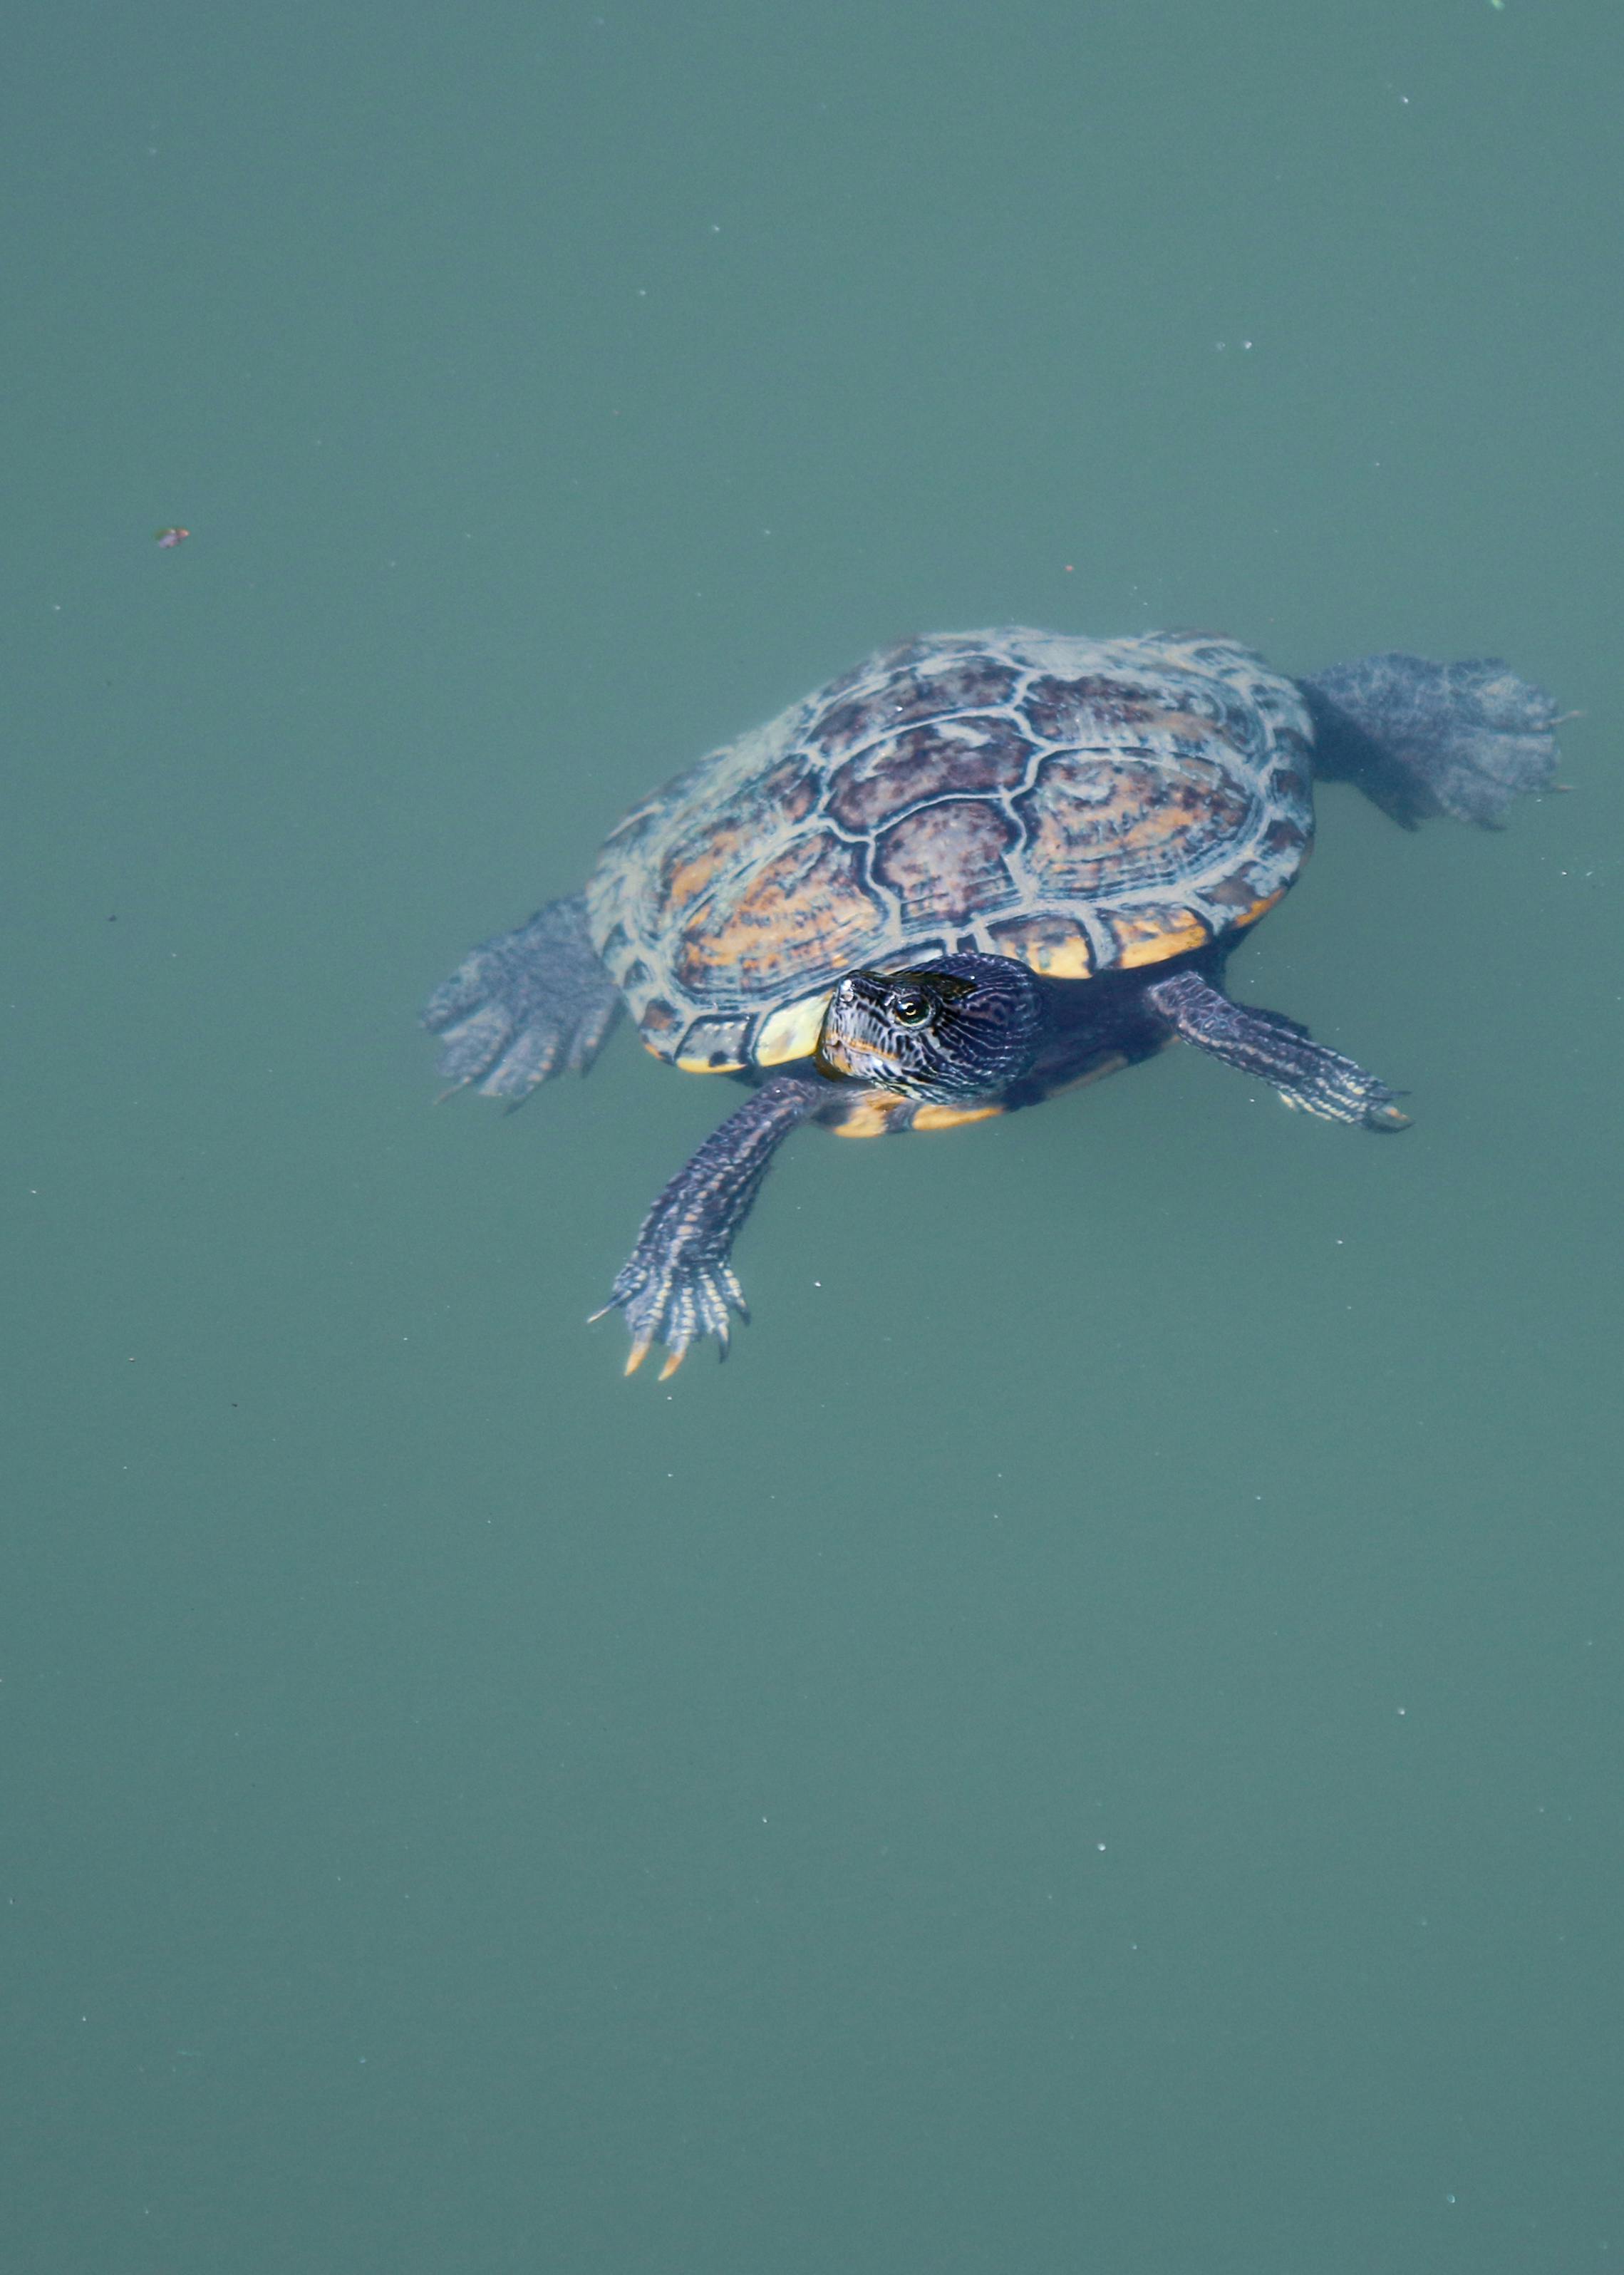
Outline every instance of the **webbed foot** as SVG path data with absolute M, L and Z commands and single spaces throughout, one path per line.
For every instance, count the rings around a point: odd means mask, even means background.
M 663 1343 L 668 1354 L 660 1379 L 670 1377 L 696 1341 L 714 1336 L 725 1358 L 730 1334 L 730 1311 L 749 1319 L 743 1291 L 730 1262 L 732 1244 L 752 1206 L 779 1142 L 827 1100 L 835 1086 L 816 1077 L 779 1076 L 765 1084 L 710 1136 L 662 1190 L 643 1223 L 634 1250 L 613 1283 L 609 1302 L 593 1318 L 621 1309 L 632 1340 L 624 1372 L 635 1372 L 655 1341 Z
M 1320 778 L 1350 780 L 1405 827 L 1440 814 L 1487 826 L 1497 824 L 1514 797 L 1549 787 L 1556 770 L 1555 700 L 1494 658 L 1443 665 L 1394 652 L 1332 667 L 1301 683 L 1315 726 L 1314 770 Z
M 557 1071 L 585 1072 L 607 1038 L 620 1007 L 620 994 L 593 951 L 585 922 L 585 901 L 579 896 L 549 903 L 519 928 L 481 943 L 434 993 L 421 1013 L 421 1024 L 442 1037 L 438 1069 L 453 1089 L 472 1085 L 483 1094 L 521 1103 L 535 1087 Z

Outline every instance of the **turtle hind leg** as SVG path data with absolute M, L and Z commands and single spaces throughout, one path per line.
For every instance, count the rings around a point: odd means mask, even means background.
M 1300 684 L 1314 721 L 1316 775 L 1352 782 L 1385 811 L 1408 828 L 1440 814 L 1491 827 L 1496 825 L 1514 797 L 1547 788 L 1557 767 L 1554 699 L 1494 659 L 1441 664 L 1394 652 L 1329 668 Z
M 1323 1118 L 1387 1132 L 1408 1126 L 1408 1117 L 1398 1109 L 1395 1092 L 1348 1059 L 1312 1040 L 1305 1028 L 1280 1015 L 1239 1005 L 1188 969 L 1144 987 L 1145 1000 L 1178 1036 L 1226 1062 L 1273 1085 L 1288 1107 Z
M 437 1069 L 453 1089 L 472 1085 L 482 1093 L 520 1104 L 537 1085 L 559 1071 L 585 1072 L 605 1041 L 621 1005 L 618 991 L 594 952 L 586 927 L 585 897 L 578 896 L 549 903 L 518 928 L 480 943 L 430 998 L 421 1015 L 421 1024 L 442 1039 Z

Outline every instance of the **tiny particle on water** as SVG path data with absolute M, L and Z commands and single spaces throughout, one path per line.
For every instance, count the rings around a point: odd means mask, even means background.
M 155 541 L 160 549 L 175 549 L 189 538 L 191 532 L 185 527 L 172 526 L 155 532 Z

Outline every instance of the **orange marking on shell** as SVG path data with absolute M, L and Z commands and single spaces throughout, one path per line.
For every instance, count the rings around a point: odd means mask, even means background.
M 693 835 L 676 848 L 664 865 L 660 899 L 662 910 L 681 911 L 696 904 L 721 877 L 737 865 L 747 836 L 736 820 L 729 819 Z
M 1001 1115 L 1005 1109 L 1001 1104 L 994 1103 L 969 1107 L 958 1107 L 946 1105 L 930 1104 L 920 1107 L 915 1114 L 910 1126 L 914 1130 L 933 1130 L 952 1128 Z
M 714 805 L 703 806 L 692 827 L 677 835 L 661 862 L 658 901 L 661 911 L 678 922 L 731 874 L 751 871 L 764 850 L 807 817 L 818 799 L 818 781 L 803 760 L 791 759 L 774 767 L 757 782 L 730 782 L 725 808 L 718 814 Z
M 719 893 L 707 911 L 689 926 L 677 959 L 677 978 L 697 998 L 736 993 L 747 1000 L 804 986 L 819 972 L 863 962 L 863 949 L 880 936 L 885 914 L 861 883 L 861 851 L 818 831 L 796 841 L 746 879 L 737 894 Z
M 1120 943 L 1120 964 L 1128 969 L 1167 960 L 1202 947 L 1212 938 L 1210 928 L 1201 918 L 1185 909 L 1174 908 L 1130 917 L 1114 911 L 1107 918 Z
M 1087 901 L 1142 883 L 1151 891 L 1161 879 L 1193 873 L 1222 861 L 1226 850 L 1242 843 L 1250 818 L 1250 797 L 1230 771 L 1215 761 L 1195 757 L 1168 760 L 1082 752 L 1061 754 L 1044 763 L 1036 788 L 1016 801 L 1030 827 L 1029 861 L 1042 896 L 1062 901 Z
M 1010 956 L 1040 975 L 1064 979 L 1085 979 L 1092 976 L 1096 965 L 1092 947 L 1081 927 L 1069 918 L 1042 915 L 992 925 L 987 928 L 996 952 Z

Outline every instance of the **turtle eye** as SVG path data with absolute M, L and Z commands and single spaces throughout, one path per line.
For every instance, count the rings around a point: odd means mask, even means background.
M 920 990 L 901 990 L 893 996 L 890 1008 L 894 1017 L 901 1024 L 911 1027 L 922 1026 L 930 1021 L 933 1008 L 930 998 Z

